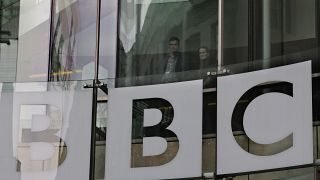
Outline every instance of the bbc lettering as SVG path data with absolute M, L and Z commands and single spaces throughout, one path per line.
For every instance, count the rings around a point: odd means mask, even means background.
M 106 157 L 106 179 L 168 179 L 184 177 L 198 177 L 201 172 L 202 154 L 201 150 L 202 140 L 202 81 L 197 81 L 183 82 L 168 84 L 112 89 L 109 91 L 108 108 L 108 123 Z M 135 136 L 142 138 L 143 151 L 135 156 L 135 159 L 132 158 L 132 133 L 134 132 L 133 125 L 133 116 L 136 121 L 142 121 L 135 127 L 141 130 Z M 165 136 L 175 137 L 177 140 L 177 148 L 172 148 L 166 140 Z M 136 162 L 142 162 L 145 164 L 152 164 L 149 162 L 160 162 L 147 167 Z M 136 111 L 133 107 L 139 107 L 140 111 Z M 170 113 L 170 117 L 165 115 Z M 165 106 L 166 109 L 160 108 Z
M 217 102 L 218 106 L 217 125 L 217 175 L 232 174 L 308 164 L 313 163 L 312 142 L 312 132 L 311 61 L 291 65 L 253 72 L 222 77 L 218 77 L 217 92 Z M 109 116 L 107 136 L 106 164 L 105 179 L 169 179 L 195 177 L 201 177 L 202 141 L 202 80 L 158 85 L 111 89 L 109 93 Z M 250 142 L 257 147 L 261 146 L 269 151 L 248 151 L 233 135 L 233 130 L 236 119 L 235 112 L 239 112 L 239 104 L 245 97 L 248 101 L 244 110 L 238 115 L 243 129 Z M 133 156 L 133 142 L 134 138 L 142 139 L 142 150 Z M 166 137 L 176 137 L 176 148 L 172 148 L 166 140 Z M 293 115 L 286 115 L 285 112 L 279 112 L 286 107 Z M 272 120 L 266 118 L 265 113 L 273 113 Z M 269 131 L 261 129 L 261 127 L 278 127 Z M 269 84 L 281 85 L 280 89 Z M 143 162 L 150 165 L 142 165 L 136 162 Z M 137 128 L 138 132 L 135 137 L 133 135 Z M 154 165 L 150 162 L 162 162 Z M 169 107 L 166 112 L 163 107 Z M 138 112 L 136 106 L 140 107 Z M 163 157 L 168 157 L 163 161 Z M 300 156 L 302 152 L 304 156 Z
M 233 174 L 309 164 L 313 163 L 311 75 L 311 61 L 296 64 L 248 73 L 219 77 L 217 82 L 217 175 Z M 108 127 L 106 145 L 106 179 L 168 179 L 200 177 L 202 172 L 202 107 L 203 85 L 202 80 L 136 87 L 110 89 L 108 100 Z M 87 179 L 90 173 L 79 169 L 89 169 L 89 155 L 91 107 L 90 103 L 91 93 L 85 92 L 62 93 L 53 91 L 38 92 L 16 92 L 10 95 L 2 94 L 0 101 L 0 112 L 3 119 L 14 119 L 2 123 L 1 132 L 6 135 L 0 137 L 0 141 L 10 145 L 4 146 L 2 153 L 6 164 L 5 168 L 0 168 L 0 172 L 7 179 L 41 179 L 44 173 L 51 173 L 53 179 Z M 240 125 L 251 144 L 258 148 L 262 147 L 268 151 L 247 150 L 233 135 L 234 128 L 240 119 Z M 141 151 L 133 151 L 136 139 L 140 139 Z M 47 164 L 45 169 L 36 167 L 40 163 Z M 21 154 L 20 147 L 26 148 L 28 153 Z M 243 111 L 238 105 L 246 100 Z M 174 138 L 174 147 L 167 137 Z M 282 112 L 284 106 L 289 113 Z M 80 158 L 76 154 L 88 155 Z M 7 104 L 11 97 L 13 104 Z M 55 160 L 55 166 L 48 165 Z M 14 158 L 8 160 L 6 157 L 12 157 L 12 151 Z M 13 107 L 11 111 L 7 111 L 8 107 Z
M 35 180 L 52 179 L 58 180 L 71 179 L 88 179 L 89 175 L 89 171 L 83 171 L 83 169 L 89 169 L 90 139 L 90 132 L 91 106 L 90 101 L 92 94 L 90 91 L 82 90 L 77 91 L 73 90 L 71 85 L 68 92 L 62 90 L 59 86 L 50 85 L 52 89 L 47 91 L 48 83 L 16 83 L 13 90 L 1 92 L 0 101 L 0 111 L 2 120 L 0 140 L 3 144 L 0 157 L 1 161 L 0 169 L 1 179 L 20 180 L 26 180 L 31 179 Z M 80 154 L 84 156 L 77 156 Z
M 218 104 L 217 115 L 217 174 L 227 174 L 256 171 L 295 166 L 313 163 L 313 145 L 312 122 L 312 104 L 311 71 L 311 61 L 289 65 L 270 69 L 218 78 L 217 97 Z M 237 111 L 239 103 L 246 95 L 248 103 L 244 105 L 246 109 L 239 116 L 241 123 L 250 143 L 255 148 L 251 148 L 249 153 L 246 149 L 232 134 L 235 120 L 234 112 Z M 261 89 L 257 87 L 266 87 Z M 273 86 L 269 86 L 272 82 Z M 263 151 L 258 149 L 264 149 Z

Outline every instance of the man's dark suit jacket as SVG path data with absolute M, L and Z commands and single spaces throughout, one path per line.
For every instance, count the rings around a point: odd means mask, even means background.
M 167 67 L 167 63 L 169 59 L 169 55 L 167 54 L 160 54 L 156 55 L 152 55 L 152 57 L 148 56 L 148 58 L 142 60 L 145 60 L 143 61 L 139 61 L 141 62 L 138 68 L 140 71 L 139 75 L 141 80 L 140 84 L 154 84 L 163 83 L 163 77 L 165 73 Z M 183 61 L 182 54 L 181 52 L 177 52 L 176 57 L 177 57 L 174 72 L 182 72 L 183 70 Z
M 165 73 L 167 66 L 168 61 L 170 57 L 166 54 L 167 55 L 162 56 L 162 58 L 154 58 L 152 61 L 148 71 L 146 74 L 147 75 L 160 75 Z M 181 52 L 177 52 L 175 56 L 176 58 L 176 63 L 174 72 L 179 72 L 183 71 L 183 61 Z

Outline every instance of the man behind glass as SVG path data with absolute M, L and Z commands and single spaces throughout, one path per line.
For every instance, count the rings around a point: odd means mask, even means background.
M 163 82 L 171 82 L 176 81 L 178 80 L 176 74 L 174 73 L 179 72 L 183 71 L 182 70 L 182 55 L 180 51 L 179 50 L 180 41 L 179 38 L 175 37 L 171 37 L 169 40 L 169 53 L 165 58 L 164 60 L 165 64 L 164 69 L 164 73 Z

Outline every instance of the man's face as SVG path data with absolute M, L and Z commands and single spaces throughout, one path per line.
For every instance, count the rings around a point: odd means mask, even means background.
M 178 51 L 179 45 L 178 41 L 174 40 L 173 41 L 169 41 L 169 45 L 170 53 L 174 53 Z
M 200 60 L 202 60 L 206 59 L 209 55 L 208 51 L 206 51 L 208 50 L 204 48 L 200 48 L 199 51 L 199 56 Z

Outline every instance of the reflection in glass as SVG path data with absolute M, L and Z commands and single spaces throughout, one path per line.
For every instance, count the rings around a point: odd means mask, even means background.
M 203 78 L 204 73 L 199 72 L 199 69 L 207 69 L 206 72 L 210 70 L 215 71 L 211 68 L 216 68 L 217 60 L 217 40 L 216 36 L 217 32 L 217 1 L 208 0 L 198 1 L 167 1 L 163 2 L 153 1 L 125 1 L 121 1 L 119 31 L 119 44 L 118 48 L 119 56 L 119 64 L 117 73 L 118 77 L 133 77 L 130 79 L 119 83 L 118 85 L 123 86 L 145 84 L 151 84 L 164 83 Z M 210 56 L 209 63 L 202 63 L 200 59 L 199 50 L 200 47 L 206 47 Z
M 241 62 L 247 62 L 249 57 L 248 50 L 248 45 L 249 41 L 248 36 L 250 33 L 248 27 L 248 13 L 249 7 L 248 0 L 234 1 L 236 0 L 224 0 L 223 31 L 223 65 L 237 64 Z
M 78 13 L 79 3 L 73 3 L 66 1 L 56 1 L 54 10 L 58 9 L 58 12 L 54 12 L 55 16 L 54 17 L 54 27 L 53 33 L 52 48 L 50 76 L 49 81 L 63 81 L 70 80 L 70 75 L 77 72 L 72 70 L 74 70 L 76 41 L 76 32 L 78 25 L 78 19 L 76 16 L 79 12 Z
M 78 0 L 67 1 L 63 0 L 55 1 L 54 17 L 53 18 L 52 43 L 51 64 L 49 81 L 84 80 L 93 79 L 95 70 L 95 66 L 94 62 L 95 58 L 96 38 L 96 15 L 97 6 L 96 1 Z M 101 14 L 101 43 L 100 54 L 99 79 L 108 78 L 109 76 L 114 77 L 115 65 L 115 48 L 112 39 L 116 39 L 116 28 L 115 30 L 117 13 L 116 12 L 115 1 L 109 4 L 104 1 L 103 0 Z M 104 40 L 108 38 L 108 42 Z
M 18 147 L 17 158 L 20 162 L 18 169 L 23 172 L 34 171 L 39 171 L 54 170 L 64 162 L 68 151 L 67 146 L 63 140 L 59 138 L 62 127 L 62 116 L 61 112 L 58 107 L 50 105 L 20 105 L 20 116 L 19 139 L 19 143 Z M 41 164 L 46 164 L 44 168 Z M 46 143 L 52 143 L 50 145 Z M 45 121 L 41 119 L 42 117 Z
M 19 26 L 18 30 L 19 34 L 18 49 L 17 74 L 16 81 L 20 82 L 41 81 L 46 81 L 48 72 L 49 45 L 50 35 L 50 17 L 51 1 L 49 0 L 36 1 L 24 0 L 20 0 Z

